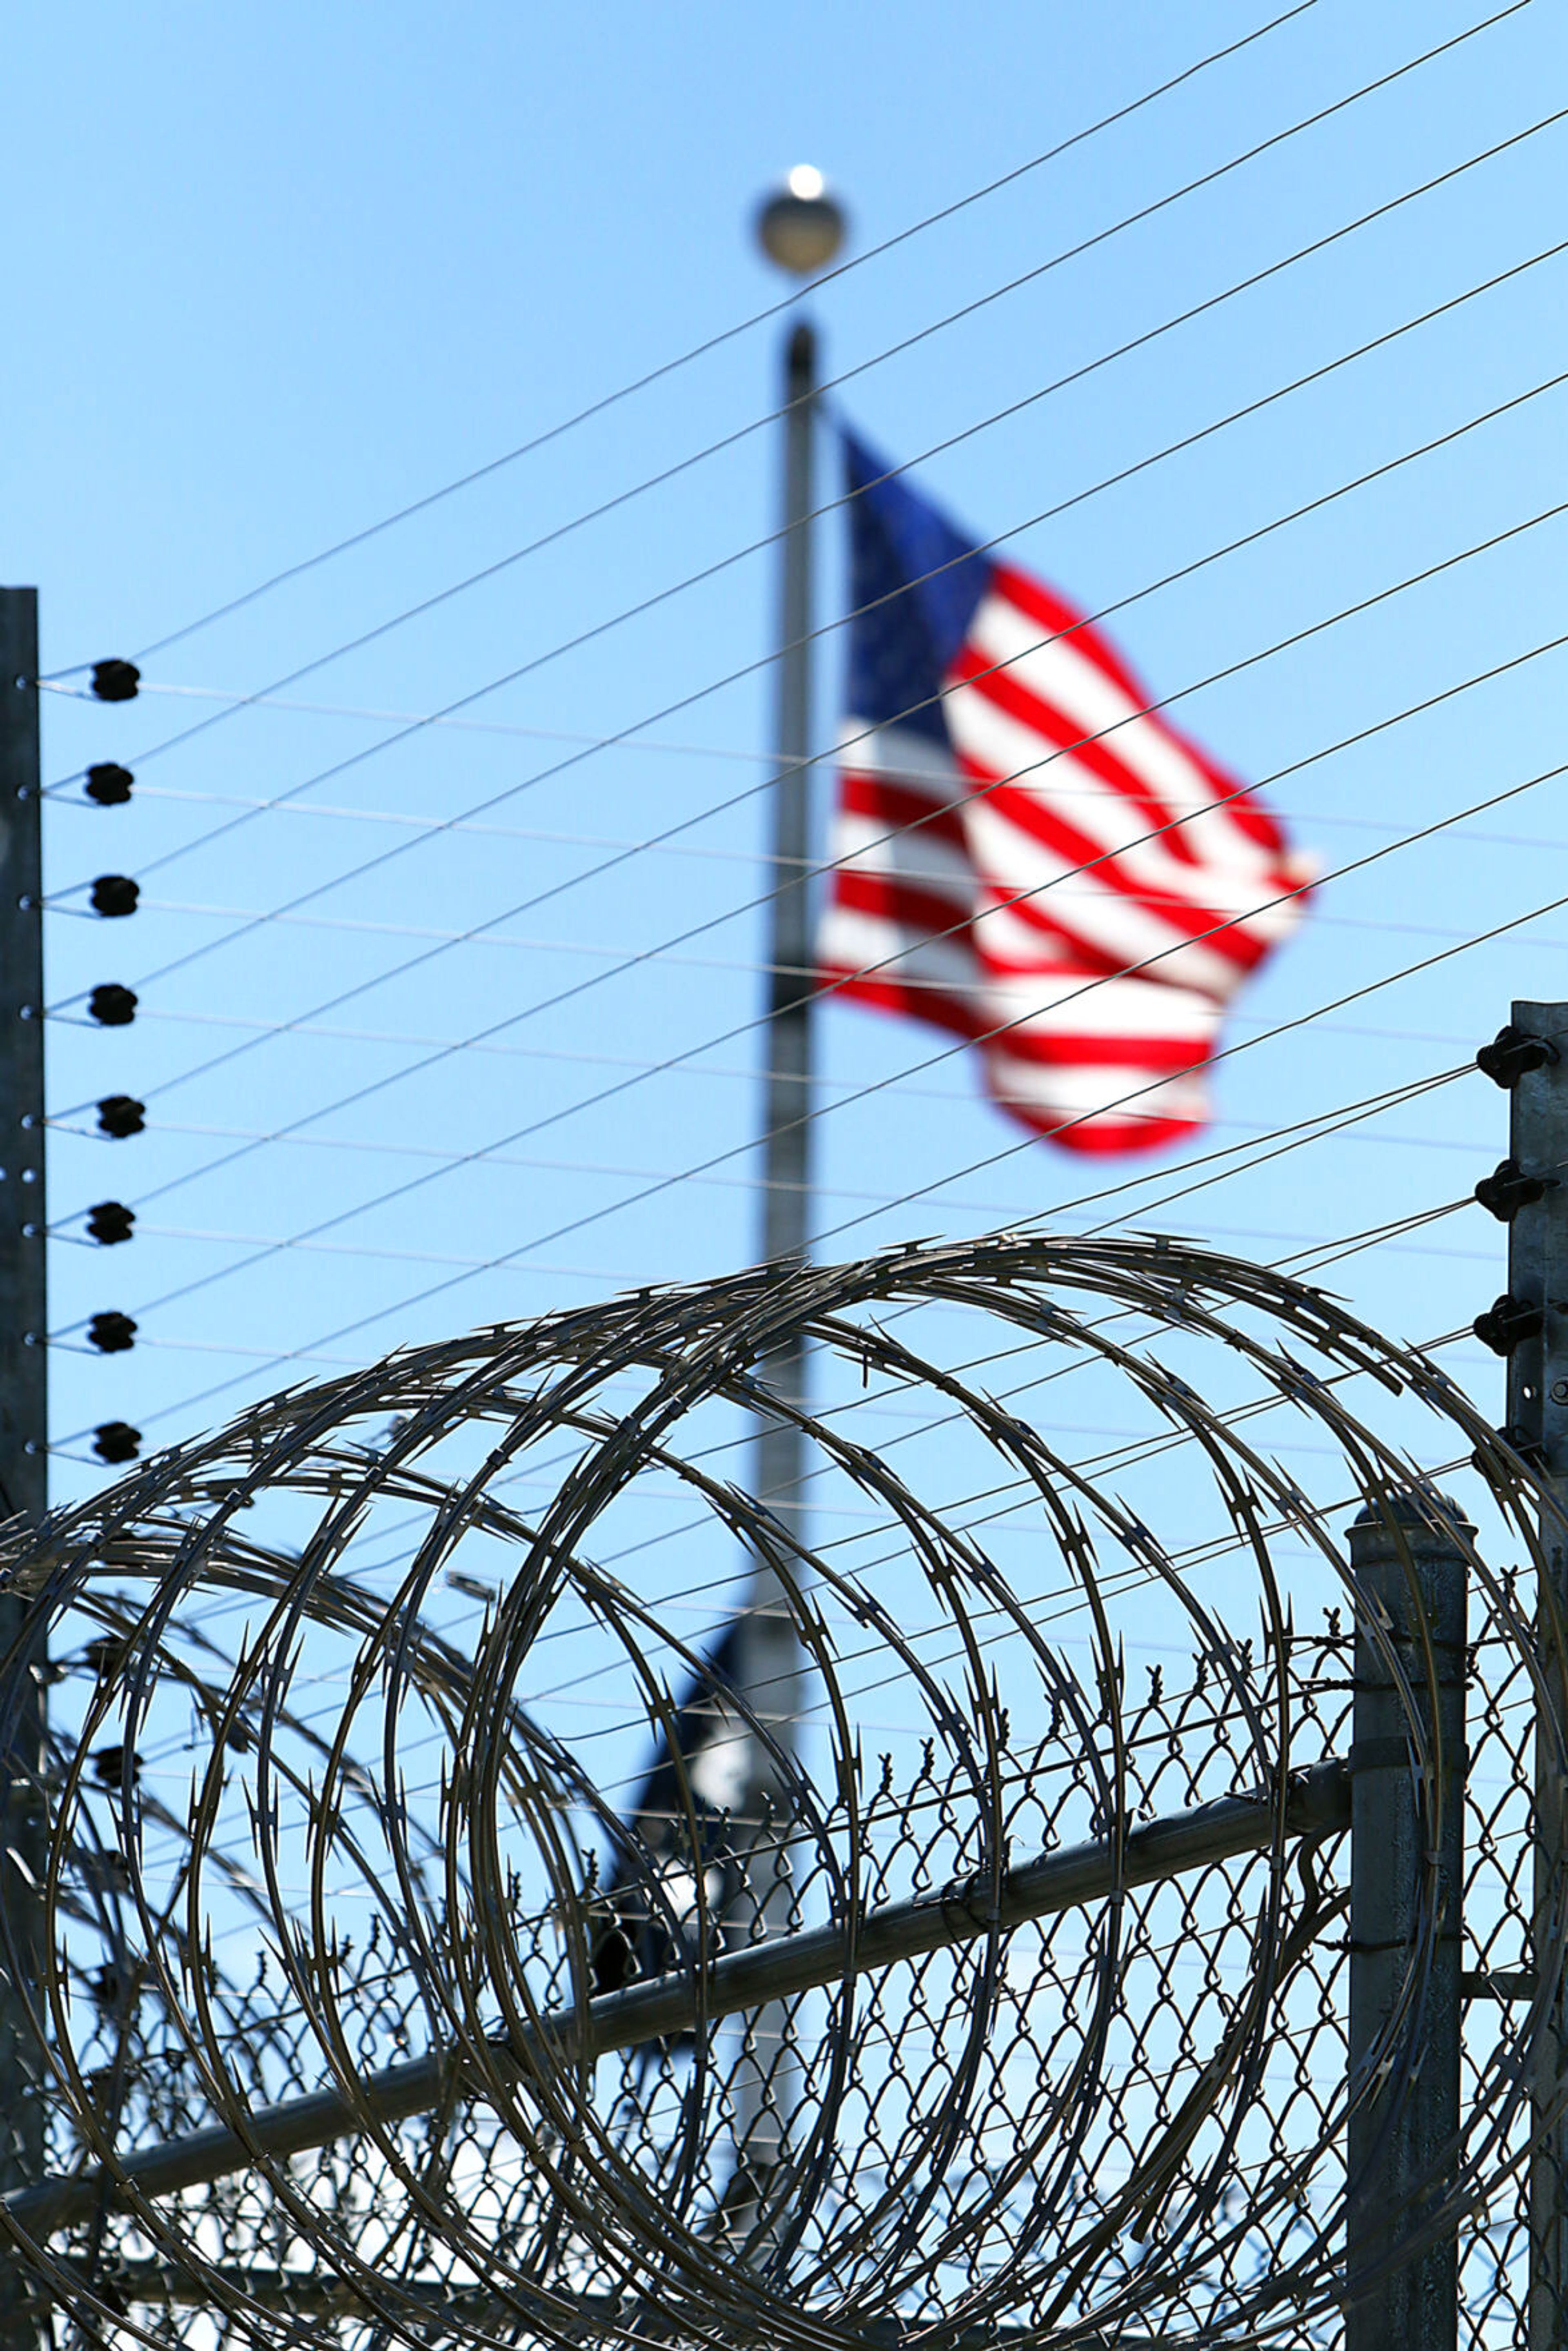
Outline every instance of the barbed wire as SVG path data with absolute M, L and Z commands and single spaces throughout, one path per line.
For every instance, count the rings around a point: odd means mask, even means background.
M 26 2275 L 78 2324 L 185 2343 L 195 2314 L 268 2345 L 323 2320 L 352 2342 L 438 2323 L 450 2342 L 763 2341 L 815 2349 L 912 2325 L 944 2346 L 996 2327 L 1085 2340 L 1318 2339 L 1343 2294 L 1346 2121 L 1371 2091 L 1346 2073 L 1333 2004 L 1343 1962 L 1345 1635 L 1298 1633 L 1298 1613 L 1337 1608 L 1379 1647 L 1340 1529 L 1359 1504 L 1405 1552 L 1439 1521 L 1462 1549 L 1514 1713 L 1556 1757 L 1563 1736 L 1541 1653 L 1557 1603 L 1482 1553 L 1539 1564 L 1552 1497 L 1440 1370 L 1291 1277 L 1173 1241 L 999 1236 L 819 1269 L 771 1269 L 489 1330 L 276 1399 L 12 1543 L 4 1587 L 29 1597 L 28 1623 L 0 1666 L 0 1740 L 47 1656 L 53 1745 L 33 1784 L 48 1966 L 29 1969 L 15 1903 L 0 1931 L 12 1980 L 35 1982 L 36 2058 L 52 2114 L 50 2177 L 0 2206 Z M 737 1677 L 602 1561 L 648 1480 L 674 1484 L 706 1514 L 687 1544 L 765 1564 L 776 1599 L 733 1620 L 754 1648 Z M 1526 2160 L 1537 2001 L 1471 2011 L 1476 2092 L 1453 2179 L 1418 2183 L 1420 2229 L 1483 2229 Z M 738 1410 L 794 1419 L 857 1533 L 808 1548 L 790 1498 L 749 1499 L 700 1460 L 713 1417 Z M 996 1399 L 956 1367 L 983 1334 L 1110 1382 L 1134 1427 L 1093 1466 L 1061 1453 L 1051 1415 Z M 967 1510 L 921 1499 L 988 1460 L 1055 1571 L 1022 1595 L 988 1542 L 985 1479 Z M 1437 1907 L 1432 1876 L 1377 2074 L 1408 2094 Z M 860 1380 L 943 1411 L 898 1469 L 849 1408 Z M 1382 1635 L 1424 1803 L 1439 1786 L 1420 1658 Z M 791 1333 L 809 1340 L 843 1410 L 808 1414 L 768 1390 L 766 1366 Z M 1131 1688 L 1127 1635 L 1193 1654 L 1189 1681 Z M 717 1808 L 685 1708 L 752 1760 Z M 1285 1408 L 1309 1426 L 1287 1468 L 1248 1434 L 1258 1415 Z M 671 1759 L 670 1798 L 625 1808 L 650 1744 Z M 1423 1457 L 1458 1478 L 1478 1538 L 1420 1483 Z M 595 1727 L 554 1712 L 582 1673 L 591 1677 Z M 610 1929 L 645 1953 L 622 1982 L 605 1980 Z M 1152 1525 L 1128 1481 L 1145 1462 L 1167 1523 Z M 879 1766 L 864 1747 L 871 1693 L 892 1741 Z M 660 1837 L 674 1823 L 699 1861 L 673 1873 Z M 491 1595 L 459 1621 L 447 1578 Z M 1170 1482 L 1170 1441 L 1204 1472 Z

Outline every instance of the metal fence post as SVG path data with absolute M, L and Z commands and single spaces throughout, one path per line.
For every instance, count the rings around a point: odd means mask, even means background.
M 40 1519 L 47 1501 L 46 1353 L 41 822 L 37 590 L 31 589 L 0 588 L 0 1519 Z M 0 1734 L 0 1896 L 8 1934 L 0 1946 L 0 2189 L 8 2190 L 39 2177 L 45 2152 L 44 2119 L 29 2004 L 39 1970 L 40 1918 L 36 1889 L 41 1874 L 43 1842 L 39 1792 L 44 1720 L 41 1687 L 35 1681 Z M 0 2351 L 30 2351 L 39 2335 L 15 2262 L 0 2252 Z M 25 1603 L 0 1598 L 0 1656 L 24 1627 Z
M 1509 1225 L 1509 1289 L 1476 1323 L 1476 1333 L 1508 1361 L 1507 1434 L 1521 1452 L 1545 1469 L 1560 1502 L 1568 1503 L 1568 1004 L 1514 1002 L 1510 1024 L 1478 1056 L 1479 1066 L 1511 1093 L 1510 1155 L 1477 1188 L 1477 1198 Z M 1558 1982 L 1540 2043 L 1533 2096 L 1534 2142 L 1530 2181 L 1529 2351 L 1557 2351 L 1568 2336 L 1568 2035 L 1563 1985 Z M 1568 1718 L 1568 1662 L 1557 1654 L 1552 1609 L 1538 1611 L 1540 1660 L 1552 1686 L 1555 1724 L 1536 1740 L 1533 1919 L 1537 1949 L 1550 1947 L 1568 1886 L 1568 1796 L 1556 1764 L 1560 1728 Z M 1568 1541 L 1554 1514 L 1542 1512 L 1542 1550 L 1559 1607 L 1568 1605 Z
M 1474 1533 L 1449 1499 L 1419 1490 L 1363 1511 L 1350 1532 L 1357 1616 L 1353 1724 L 1350 1973 L 1350 2077 L 1354 2104 L 1348 2125 L 1347 2298 L 1345 2351 L 1454 2351 L 1458 2339 L 1457 2235 L 1449 2231 L 1401 2263 L 1398 2244 L 1424 2228 L 1457 2169 L 1459 2123 L 1467 1608 L 1466 1554 L 1458 1535 Z M 1437 1924 L 1428 1966 L 1411 1980 L 1427 1901 L 1436 1898 Z M 1408 1686 L 1427 1751 L 1418 1774 L 1408 1700 L 1396 1682 L 1396 1659 Z M 1388 2029 L 1403 2001 L 1402 2022 Z

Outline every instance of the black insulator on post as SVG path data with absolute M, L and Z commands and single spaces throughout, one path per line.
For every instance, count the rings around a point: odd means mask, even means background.
M 115 1201 L 104 1201 L 91 1207 L 87 1215 L 87 1229 L 92 1238 L 104 1246 L 131 1240 L 136 1218 L 134 1211 L 124 1204 Z
M 1473 1198 L 1500 1221 L 1509 1223 L 1521 1207 L 1532 1205 L 1559 1185 L 1557 1177 L 1527 1176 L 1511 1156 L 1500 1161 L 1491 1176 L 1480 1179 L 1474 1187 Z
M 1521 1077 L 1537 1068 L 1555 1064 L 1559 1059 L 1557 1048 L 1549 1039 L 1530 1033 L 1511 1022 L 1500 1028 L 1491 1044 L 1483 1047 L 1476 1053 L 1476 1066 L 1500 1087 L 1509 1091 L 1517 1085 Z
M 139 1458 L 142 1433 L 126 1422 L 115 1420 L 99 1426 L 94 1431 L 92 1450 L 99 1459 L 109 1466 L 117 1466 Z
M 140 896 L 140 886 L 133 879 L 120 874 L 106 874 L 96 878 L 91 886 L 90 902 L 95 912 L 104 917 L 125 917 L 136 912 Z
M 110 806 L 127 804 L 132 798 L 133 772 L 118 763 L 103 762 L 89 766 L 86 772 L 85 793 L 89 799 L 100 806 Z
M 133 991 L 118 983 L 106 983 L 94 987 L 89 998 L 88 1008 L 91 1018 L 100 1025 L 110 1026 L 129 1025 L 134 1019 L 138 999 Z
M 129 1351 L 133 1345 L 138 1325 L 131 1317 L 115 1309 L 94 1313 L 87 1325 L 87 1334 L 91 1344 L 104 1353 Z
M 1496 1354 L 1506 1356 L 1520 1343 L 1539 1334 L 1545 1323 L 1542 1310 L 1506 1292 L 1495 1300 L 1492 1307 L 1475 1318 L 1472 1327 L 1477 1337 Z
M 108 658 L 92 664 L 91 689 L 97 699 L 110 703 L 123 702 L 136 697 L 141 674 L 134 664 L 120 658 Z
M 97 1105 L 99 1132 L 113 1139 L 123 1139 L 143 1132 L 145 1124 L 145 1104 L 127 1094 L 113 1094 L 99 1101 Z

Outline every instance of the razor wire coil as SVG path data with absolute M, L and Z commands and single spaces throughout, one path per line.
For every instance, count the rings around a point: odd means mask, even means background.
M 37 1881 L 41 1951 L 26 1947 L 26 1904 L 5 1906 L 5 1963 L 33 1992 L 33 2061 L 47 2117 L 47 2178 L 0 2205 L 35 2291 L 86 2327 L 194 2346 L 218 2313 L 238 2339 L 290 2344 L 329 2323 L 345 2341 L 846 2343 L 1333 2341 L 1343 2277 L 1349 2071 L 1343 2022 L 1348 1843 L 1335 1787 L 1350 1742 L 1353 1629 L 1369 1617 L 1344 1551 L 1348 1518 L 1369 1509 L 1408 1550 L 1411 1506 L 1452 1526 L 1427 1474 L 1457 1483 L 1473 1594 L 1466 2143 L 1430 2226 L 1460 2226 L 1480 2343 L 1517 2288 L 1487 2231 L 1520 2225 L 1531 2064 L 1568 1928 L 1529 1885 L 1533 1771 L 1564 1743 L 1551 1661 L 1561 1641 L 1537 1524 L 1550 1493 L 1439 1369 L 1291 1278 L 1173 1240 L 998 1236 L 822 1268 L 769 1269 L 469 1334 L 274 1400 L 14 1541 L 5 1584 L 31 1599 L 27 1627 L 0 1667 L 0 1743 L 16 1754 L 29 1691 L 45 1678 L 51 1722 L 16 1847 Z M 797 1419 L 814 1450 L 810 1509 L 854 1501 L 859 1530 L 813 1546 L 800 1498 L 744 1493 L 722 1435 L 769 1413 Z M 1164 1442 L 1082 1467 L 1051 1441 L 1052 1377 L 1070 1361 Z M 744 1669 L 720 1671 L 679 1597 L 725 1559 L 775 1596 L 735 1614 Z M 1382 2068 L 1410 2068 L 1437 1909 L 1433 1881 Z M 673 1498 L 697 1520 L 664 1575 L 606 1555 Z M 998 1326 L 1042 1368 L 999 1402 L 959 1367 Z M 1418 1677 L 1386 1640 L 1422 1802 L 1439 1802 Z M 768 1368 L 797 1337 L 811 1347 L 818 1409 L 775 1394 Z M 878 1399 L 911 1397 L 940 1415 L 922 1444 L 879 1442 Z M 983 1462 L 1010 1490 L 1005 1527 L 985 1520 Z

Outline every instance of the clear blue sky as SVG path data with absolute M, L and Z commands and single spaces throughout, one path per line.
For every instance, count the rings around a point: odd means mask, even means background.
M 78 1432 L 121 1416 L 162 1443 L 283 1379 L 454 1327 L 749 1257 L 761 937 L 758 893 L 773 578 L 765 551 L 612 629 L 600 624 L 765 536 L 776 505 L 771 408 L 778 326 L 753 330 L 425 514 L 144 664 L 152 693 L 121 710 L 48 698 L 49 777 L 116 757 L 139 771 L 129 810 L 49 810 L 50 892 L 117 870 L 143 879 L 144 910 L 115 926 L 62 910 L 50 925 L 53 1273 L 59 1491 L 95 1482 Z M 816 162 L 844 193 L 863 250 L 1264 22 L 1261 5 L 944 8 L 647 11 L 176 5 L 138 13 L 66 1 L 11 16 L 1 108 L 13 238 L 5 358 L 4 572 L 41 588 L 48 668 L 138 650 L 260 580 L 506 451 L 776 298 L 747 228 L 756 195 L 793 162 Z M 920 457 L 930 491 L 1093 610 L 1119 602 L 1118 641 L 1161 694 L 1248 664 L 1179 705 L 1184 721 L 1270 795 L 1330 869 L 1563 760 L 1563 654 L 1548 654 L 1328 758 L 1329 747 L 1565 632 L 1563 496 L 1563 258 L 1548 259 L 1200 444 L 1039 525 L 1030 517 L 1555 244 L 1563 228 L 1564 126 L 1549 127 L 1058 393 L 1048 383 L 1535 123 L 1567 99 L 1563 18 L 1542 1 L 952 326 L 936 322 L 1479 19 L 1480 8 L 1322 1 L 1137 116 L 823 289 L 816 307 L 843 410 L 896 457 Z M 1318 1007 L 1568 893 L 1561 780 L 1325 888 L 1316 915 L 1242 1005 L 1230 1041 L 1297 1021 L 1218 1073 L 1219 1144 L 1463 1063 L 1517 995 L 1568 996 L 1562 911 L 1331 1016 Z M 820 1024 L 828 1100 L 910 1072 L 821 1123 L 824 1249 L 1014 1221 L 1119 1178 L 1017 1139 L 935 1037 L 837 1007 Z M 1503 1099 L 1476 1077 L 1161 1210 L 1174 1172 L 1099 1211 L 1180 1226 L 1269 1256 L 1459 1198 L 1503 1148 Z M 730 447 L 287 690 L 339 710 L 430 713 L 597 630 L 465 714 L 498 729 L 658 737 L 541 774 L 573 747 L 509 732 L 426 729 L 312 788 L 298 805 L 197 849 L 225 807 L 289 791 L 395 731 L 380 719 L 256 707 L 154 758 L 162 738 L 224 706 L 172 689 L 251 693 L 727 435 Z M 1406 1337 L 1453 1329 L 1502 1286 L 1500 1230 L 1473 1208 L 1333 1277 Z M 315 922 L 225 933 L 389 846 L 504 792 L 492 834 L 449 834 L 318 899 Z M 1509 413 L 1157 593 L 1164 576 L 1524 393 Z M 564 887 L 607 852 L 726 799 L 683 847 Z M 139 1206 L 139 1238 L 112 1253 L 77 1245 L 70 1218 L 105 1196 Z M 79 1106 L 118 1090 L 149 1100 L 149 1134 L 103 1145 Z M 1264 660 L 1276 643 L 1522 524 L 1518 536 Z M 129 1030 L 81 1025 L 78 992 L 106 977 L 137 986 L 143 1013 Z M 137 1349 L 102 1361 L 69 1332 L 108 1305 L 138 1316 Z M 387 977 L 425 944 L 500 916 L 501 937 Z M 507 1020 L 497 1045 L 399 1079 L 430 1047 Z M 819 731 L 830 734 L 841 662 L 831 639 L 820 664 Z M 326 1247 L 243 1259 L 330 1217 Z M 821 618 L 842 598 L 832 533 L 824 535 Z M 1501 1384 L 1479 1349 L 1453 1358 L 1489 1396 Z M 256 1140 L 318 1111 L 308 1145 Z M 638 968 L 539 1008 L 642 949 Z M 708 1176 L 621 1202 L 704 1161 Z M 707 1046 L 680 1074 L 649 1065 Z

